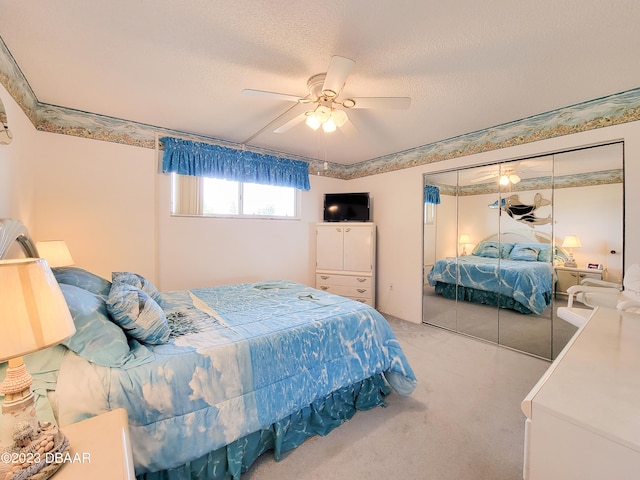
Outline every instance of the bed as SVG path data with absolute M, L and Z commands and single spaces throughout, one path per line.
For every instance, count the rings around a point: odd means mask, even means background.
M 542 314 L 551 303 L 555 281 L 554 262 L 564 262 L 567 258 L 566 252 L 551 242 L 549 237 L 541 233 L 527 235 L 515 232 L 510 232 L 488 237 L 479 243 L 470 255 L 440 259 L 436 261 L 427 276 L 428 284 L 435 288 L 435 293 L 446 298 L 497 306 L 514 310 L 524 314 Z
M 140 479 L 192 478 L 197 479 L 238 478 L 264 451 L 273 450 L 276 459 L 313 435 L 325 435 L 359 411 L 385 405 L 387 395 L 393 390 L 402 395 L 410 395 L 416 385 L 416 378 L 389 324 L 375 309 L 350 299 L 323 292 L 293 281 L 279 280 L 160 293 L 149 280 L 134 272 L 115 272 L 109 280 L 77 267 L 52 268 L 76 323 L 76 333 L 63 344 L 30 355 L 24 360 L 33 376 L 40 420 L 56 421 L 63 426 L 119 407 L 127 409 L 136 475 Z

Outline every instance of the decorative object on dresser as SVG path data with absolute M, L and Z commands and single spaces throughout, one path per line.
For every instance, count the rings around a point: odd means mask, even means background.
M 376 247 L 376 224 L 365 222 L 352 223 L 329 223 L 317 223 L 316 278 L 316 288 L 348 297 L 375 307 L 375 269 Z
M 0 478 L 8 480 L 34 478 L 43 480 L 51 476 L 62 464 L 55 461 L 54 453 L 62 454 L 68 450 L 69 444 L 66 438 L 55 425 L 39 422 L 36 414 L 34 396 L 31 390 L 32 378 L 26 368 L 22 356 L 61 343 L 75 333 L 75 326 L 61 290 L 45 259 L 31 259 L 0 260 L 0 328 L 2 332 L 0 339 L 0 361 L 9 361 L 4 381 L 0 385 L 0 391 L 5 395 L 2 406 L 0 446 L 2 457 L 0 464 Z

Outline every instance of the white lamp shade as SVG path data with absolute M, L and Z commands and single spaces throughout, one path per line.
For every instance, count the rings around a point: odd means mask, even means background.
M 65 299 L 54 276 L 45 259 L 29 259 L 0 260 L 0 362 L 31 353 L 59 343 L 70 337 L 76 330 Z
M 323 131 L 326 133 L 330 133 L 336 131 L 336 125 L 332 118 L 330 118 L 322 124 Z
M 305 122 L 307 126 L 308 126 L 314 130 L 316 130 L 321 126 L 321 122 L 317 119 L 314 113 L 311 113 L 311 114 L 307 116 L 307 118 Z
M 68 248 L 65 242 L 61 240 L 55 240 L 53 241 L 42 241 L 36 243 L 36 247 L 41 258 L 46 259 L 49 266 L 52 267 L 72 266 L 74 263 Z
M 319 122 L 321 123 L 325 123 L 330 118 L 331 114 L 331 109 L 323 105 L 321 105 L 316 108 L 314 115 Z
M 581 243 L 578 237 L 574 235 L 567 235 L 562 243 L 562 247 L 567 248 L 576 248 L 581 247 Z
M 471 243 L 470 236 L 471 235 L 465 234 L 461 234 L 459 238 L 459 243 L 462 244 L 469 244 Z
M 334 121 L 337 127 L 341 127 L 346 123 L 348 119 L 347 114 L 343 110 L 335 109 L 334 109 L 331 117 Z

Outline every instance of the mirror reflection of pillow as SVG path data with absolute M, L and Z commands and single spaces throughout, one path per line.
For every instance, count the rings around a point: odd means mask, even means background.
M 526 261 L 537 261 L 539 253 L 539 248 L 531 246 L 515 245 L 511 252 L 509 257 L 511 260 Z
M 640 292 L 640 265 L 636 264 L 632 264 L 625 274 L 623 281 L 623 285 L 625 290 L 629 290 L 635 292 Z
M 106 301 L 107 308 L 114 322 L 120 326 L 128 335 L 145 344 L 162 344 L 167 342 L 171 333 L 165 313 L 155 300 L 140 288 L 126 283 L 118 282 L 113 282 L 109 295 Z
M 474 255 L 483 257 L 492 258 L 500 258 L 500 251 L 499 246 L 497 242 L 481 242 L 476 251 Z

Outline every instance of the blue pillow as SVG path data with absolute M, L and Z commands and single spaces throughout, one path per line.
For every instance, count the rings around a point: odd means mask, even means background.
M 552 252 L 551 245 L 541 245 L 537 261 L 548 263 L 550 263 L 552 259 Z
M 509 257 L 511 260 L 526 261 L 537 261 L 540 248 L 528 245 L 516 244 L 511 251 Z
M 164 312 L 157 302 L 139 288 L 132 285 L 120 282 L 113 282 L 109 295 L 106 301 L 107 308 L 114 322 L 118 324 L 129 335 L 142 343 L 151 344 L 162 344 L 168 341 L 171 332 Z
M 111 282 L 99 276 L 78 267 L 56 267 L 51 269 L 55 277 L 59 284 L 63 284 L 72 285 L 83 289 L 106 298 L 109 293 L 111 286 Z
M 162 295 L 151 282 L 141 275 L 130 272 L 112 272 L 112 281 L 124 283 L 134 286 L 142 290 L 160 305 L 162 305 Z
M 474 255 L 490 258 L 500 258 L 505 259 L 509 257 L 509 254 L 512 249 L 514 245 L 513 243 L 506 243 L 490 241 L 485 241 L 480 243 Z
M 78 287 L 66 284 L 59 284 L 72 316 L 77 332 L 67 340 L 61 343 L 88 361 L 95 364 L 110 367 L 119 367 L 126 363 L 131 357 L 130 349 L 127 338 L 122 329 L 110 320 L 104 299 L 100 296 Z
M 498 242 L 491 242 L 485 241 L 487 242 L 481 242 L 474 254 L 478 256 L 490 258 L 500 258 L 500 248 Z

